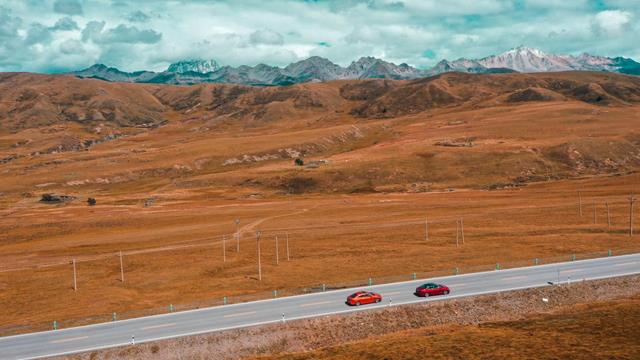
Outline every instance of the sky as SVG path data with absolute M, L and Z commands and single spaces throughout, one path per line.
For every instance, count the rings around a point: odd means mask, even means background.
M 561 54 L 579 54 L 585 52 L 596 55 L 629 57 L 640 61 L 640 0 L 273 0 L 173 0 L 165 1 L 143 0 L 0 0 L 0 71 L 21 71 L 55 73 L 77 70 L 101 63 L 127 71 L 144 70 L 163 71 L 170 63 L 183 59 L 213 59 L 222 65 L 255 65 L 259 63 L 281 66 L 313 56 L 321 56 L 343 66 L 363 56 L 372 56 L 396 63 L 406 63 L 419 68 L 428 68 L 442 59 L 475 58 L 501 53 L 519 45 L 538 48 L 546 52 Z

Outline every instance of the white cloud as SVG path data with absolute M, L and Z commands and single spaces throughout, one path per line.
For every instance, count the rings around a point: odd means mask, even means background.
M 587 0 L 564 1 L 544 0 L 320 0 L 316 1 L 288 0 L 261 1 L 257 0 L 230 1 L 182 0 L 167 1 L 135 0 L 32 0 L 18 1 L 0 0 L 0 71 L 68 71 L 100 62 L 126 70 L 164 70 L 170 62 L 188 58 L 212 58 L 224 65 L 253 65 L 260 63 L 281 66 L 314 55 L 323 56 L 343 66 L 362 56 L 377 56 L 389 61 L 423 67 L 431 66 L 442 58 L 481 57 L 500 52 L 521 44 L 556 53 L 580 53 L 585 51 L 599 55 L 637 57 L 638 53 L 636 34 L 640 32 L 640 26 L 634 17 L 640 12 L 640 1 L 604 0 L 599 3 Z
M 488 14 L 506 11 L 512 8 L 512 3 L 508 1 L 494 0 L 476 0 L 472 1 L 460 0 L 449 0 L 445 1 L 437 0 L 405 0 L 401 3 L 411 11 L 421 11 L 423 16 L 434 17 L 446 15 L 479 15 Z
M 70 55 L 71 54 L 83 54 L 85 51 L 83 44 L 83 43 L 77 40 L 73 39 L 67 39 L 60 44 L 60 51 L 64 54 Z
M 602 11 L 596 14 L 594 20 L 594 27 L 595 31 L 599 33 L 610 34 L 620 34 L 631 21 L 632 15 L 629 11 L 613 10 L 605 10 L 607 11 Z
M 78 25 L 74 20 L 69 17 L 63 17 L 58 20 L 53 27 L 51 27 L 52 30 L 61 31 L 68 31 L 75 30 L 79 29 Z
M 163 35 L 151 29 L 141 30 L 134 26 L 129 26 L 121 24 L 114 28 L 104 30 L 106 22 L 90 21 L 82 31 L 82 40 L 85 41 L 91 40 L 95 43 L 101 44 L 122 43 L 126 43 L 133 44 L 138 43 L 151 44 L 159 42 Z
M 461 45 L 469 44 L 477 42 L 480 38 L 478 35 L 474 34 L 455 34 L 453 37 L 452 41 L 454 44 Z
M 258 30 L 251 33 L 250 38 L 250 42 L 253 44 L 279 45 L 281 45 L 284 43 L 284 39 L 282 35 L 275 31 L 268 29 Z
M 131 21 L 132 22 L 146 22 L 150 20 L 150 16 L 143 12 L 139 10 L 138 10 L 131 13 L 127 16 L 127 20 Z

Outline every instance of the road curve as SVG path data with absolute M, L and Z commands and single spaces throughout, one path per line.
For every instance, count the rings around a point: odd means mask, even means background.
M 112 347 L 130 345 L 134 335 L 136 343 L 152 341 L 176 337 L 279 322 L 286 321 L 304 318 L 430 301 L 436 301 L 527 288 L 550 286 L 549 283 L 590 280 L 636 274 L 640 273 L 640 254 L 627 255 L 476 273 L 465 274 L 372 286 L 355 289 L 346 289 L 193 310 L 118 321 L 72 328 L 4 337 L 0 337 L 0 359 L 29 359 L 74 353 Z M 373 290 L 382 294 L 384 300 L 380 304 L 349 307 L 344 304 L 347 295 L 359 289 Z M 447 284 L 453 292 L 449 295 L 429 298 L 417 298 L 413 293 L 414 288 L 427 280 Z

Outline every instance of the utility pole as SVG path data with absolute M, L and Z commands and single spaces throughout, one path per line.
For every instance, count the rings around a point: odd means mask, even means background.
M 237 242 L 236 250 L 239 254 L 240 246 L 239 242 L 240 236 L 239 229 L 240 219 L 236 219 L 235 221 L 236 227 L 236 242 Z
M 73 285 L 74 291 L 77 291 L 77 283 L 76 266 L 76 260 L 74 259 L 72 260 L 73 268 Z
M 425 241 L 428 241 L 429 240 L 428 227 L 428 219 L 426 215 L 425 218 Z
M 258 230 L 257 232 L 256 230 L 257 249 L 258 263 L 258 274 L 259 280 L 260 282 L 262 278 L 261 273 L 261 262 L 260 243 L 261 231 Z
M 278 237 L 279 236 L 275 235 L 275 240 L 276 258 L 276 264 L 279 265 L 279 250 Z
M 597 216 L 596 212 L 597 212 L 596 202 L 594 199 L 593 204 L 593 223 L 596 224 L 597 220 Z
M 462 244 L 466 243 L 465 242 L 464 237 L 464 231 L 463 218 L 460 218 L 460 222 L 461 234 Z
M 578 203 L 579 207 L 579 216 L 582 217 L 582 200 L 581 193 L 582 192 L 578 191 L 579 205 Z
M 286 249 L 287 261 L 290 261 L 289 244 L 289 239 L 288 232 L 284 234 L 286 234 Z
M 124 279 L 123 262 L 123 258 L 122 251 L 120 251 L 119 254 L 120 265 L 121 273 L 121 282 L 124 283 Z
M 607 220 L 608 232 L 612 231 L 611 230 L 611 222 L 610 211 L 608 201 L 605 201 L 605 203 L 607 214 Z
M 632 193 L 629 197 L 630 208 L 629 209 L 629 236 L 633 236 L 633 209 L 635 201 L 637 200 L 633 194 Z
M 226 235 L 223 235 L 222 238 L 223 260 L 223 262 L 226 262 Z
M 459 244 L 459 228 L 460 222 L 459 224 L 459 219 L 457 219 L 456 222 L 456 245 L 458 248 Z

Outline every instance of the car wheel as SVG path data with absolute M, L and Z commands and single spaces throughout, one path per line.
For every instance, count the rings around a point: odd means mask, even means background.
M 356 302 L 355 304 L 356 306 L 360 306 L 360 302 Z
M 449 293 L 448 289 L 447 291 L 446 289 L 443 293 L 444 295 L 448 295 Z
M 380 299 L 376 299 L 375 302 L 378 303 L 382 300 Z

